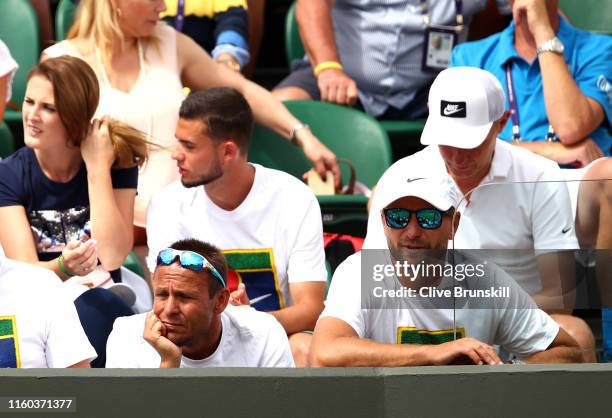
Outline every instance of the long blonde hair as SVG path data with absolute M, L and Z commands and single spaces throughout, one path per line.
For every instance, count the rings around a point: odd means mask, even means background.
M 90 123 L 97 109 L 100 95 L 98 82 L 95 74 L 89 65 L 81 59 L 65 55 L 55 58 L 50 58 L 38 64 L 31 70 L 28 79 L 37 76 L 45 77 L 53 86 L 55 106 L 68 135 L 68 142 L 75 146 L 79 146 L 89 133 Z M 110 119 L 108 127 L 116 158 L 113 167 L 125 168 L 143 164 L 148 156 L 148 146 L 152 144 L 147 141 L 144 133 L 124 123 Z
M 94 51 L 96 47 L 100 48 L 101 55 L 106 62 L 109 62 L 112 55 L 112 50 L 111 45 L 114 39 L 124 40 L 125 36 L 118 21 L 119 15 L 118 9 L 112 0 L 81 0 L 76 11 L 74 22 L 67 35 L 68 40 L 77 38 L 85 41 L 88 53 Z M 158 43 L 158 39 L 154 36 L 145 39 L 145 41 L 150 42 L 156 47 Z

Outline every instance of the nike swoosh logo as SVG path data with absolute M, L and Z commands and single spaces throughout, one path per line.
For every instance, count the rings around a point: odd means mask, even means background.
M 409 179 L 405 180 L 408 182 L 406 183 L 410 183 L 415 181 L 425 179 L 423 178 L 415 178 L 413 179 Z
M 563 229 L 562 228 L 562 233 L 564 234 L 571 230 L 573 228 L 570 226 L 568 227 L 567 227 Z
M 451 109 L 449 109 L 445 108 L 443 112 L 445 116 L 448 116 L 459 112 L 463 110 L 463 108 Z
M 250 305 L 253 305 L 273 295 L 271 294 L 273 293 L 269 293 L 252 299 L 250 301 Z

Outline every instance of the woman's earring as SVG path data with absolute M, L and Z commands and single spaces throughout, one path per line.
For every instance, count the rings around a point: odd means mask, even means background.
M 122 17 L 122 12 L 120 8 L 118 7 L 117 6 L 116 12 L 119 17 Z

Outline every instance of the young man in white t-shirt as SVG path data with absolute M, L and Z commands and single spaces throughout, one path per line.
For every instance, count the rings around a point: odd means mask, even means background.
M 242 95 L 231 88 L 217 88 L 191 94 L 182 102 L 176 133 L 179 144 L 173 156 L 177 163 L 182 180 L 169 185 L 154 196 L 147 211 L 148 266 L 151 271 L 155 268 L 157 253 L 175 240 L 194 237 L 209 242 L 223 250 L 229 265 L 228 287 L 234 292 L 231 303 L 250 305 L 260 311 L 268 312 L 280 322 L 289 336 L 296 362 L 300 366 L 305 365 L 305 355 L 312 335 L 303 331 L 312 330 L 323 307 L 326 276 L 320 208 L 312 191 L 300 181 L 289 174 L 248 163 L 248 150 L 253 124 L 252 111 Z
M 152 278 L 154 301 L 153 311 L 146 313 L 117 319 L 107 343 L 107 368 L 127 368 L 272 367 L 293 367 L 294 364 L 286 334 L 275 318 L 247 307 L 228 306 L 230 295 L 226 286 L 227 264 L 221 251 L 212 245 L 193 239 L 187 239 L 175 243 L 158 254 L 157 265 Z
M 378 192 L 382 208 L 378 213 L 383 221 L 388 250 L 382 254 L 380 250 L 364 250 L 348 258 L 335 272 L 323 312 L 316 326 L 311 349 L 311 364 L 318 366 L 404 366 L 462 364 L 492 365 L 502 363 L 492 344 L 499 344 L 524 362 L 542 363 L 581 362 L 582 358 L 576 342 L 545 313 L 539 309 L 522 289 L 497 266 L 447 252 L 448 240 L 452 239 L 461 217 L 454 212 L 459 202 L 446 177 L 424 177 L 423 168 L 412 166 L 394 183 L 394 187 Z M 490 295 L 459 293 L 455 290 L 490 290 Z M 466 279 L 460 275 L 470 271 L 474 274 Z M 421 268 L 416 272 L 409 266 Z M 451 274 L 445 273 L 452 266 Z
M 5 258 L 0 254 L 0 368 L 88 368 L 92 360 L 96 358 L 96 353 L 89 341 L 81 325 L 74 303 L 63 290 L 61 280 L 49 270 Z
M 484 250 L 533 297 L 535 301 L 577 340 L 583 349 L 586 362 L 596 362 L 595 341 L 589 326 L 582 319 L 570 315 L 573 308 L 569 289 L 575 290 L 574 255 L 571 251 L 580 248 L 576 238 L 570 197 L 564 183 L 560 181 L 563 177 L 556 163 L 498 139 L 510 115 L 505 109 L 506 100 L 502 86 L 490 72 L 473 67 L 454 67 L 443 71 L 437 76 L 429 92 L 430 113 L 420 141 L 427 147 L 422 151 L 397 161 L 386 171 L 377 184 L 377 192 L 393 186 L 403 175 L 406 168 L 417 163 L 424 165 L 423 174 L 447 175 L 462 197 L 458 209 L 464 218 L 454 238 L 454 248 Z M 364 248 L 386 248 L 382 224 L 378 213 L 382 207 L 375 192 L 372 202 Z

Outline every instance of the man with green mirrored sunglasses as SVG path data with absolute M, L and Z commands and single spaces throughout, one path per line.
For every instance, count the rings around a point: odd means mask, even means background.
M 493 345 L 499 345 L 522 360 L 536 363 L 579 362 L 583 359 L 574 339 L 539 308 L 509 275 L 492 263 L 486 263 L 459 252 L 448 252 L 448 245 L 459 225 L 460 214 L 455 212 L 459 199 L 447 176 L 423 175 L 422 167 L 412 165 L 388 187 L 377 191 L 382 208 L 380 213 L 388 250 L 363 250 L 347 258 L 334 273 L 325 308 L 316 326 L 311 349 L 310 363 L 315 366 L 412 366 L 461 364 L 494 365 L 503 363 Z M 466 278 L 458 276 L 471 269 L 476 273 Z M 487 289 L 491 289 L 490 296 L 477 296 Z

